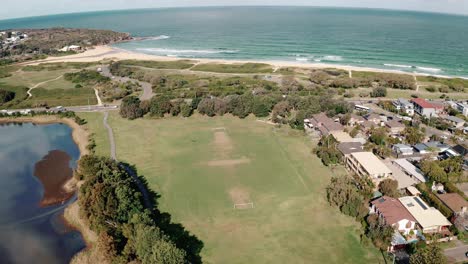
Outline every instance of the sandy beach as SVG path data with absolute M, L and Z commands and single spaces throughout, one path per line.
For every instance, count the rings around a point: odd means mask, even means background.
M 36 65 L 41 63 L 64 62 L 92 62 L 104 60 L 142 60 L 165 61 L 187 60 L 186 58 L 182 58 L 153 55 L 133 52 L 105 45 L 106 46 L 97 46 L 82 53 L 68 56 L 58 57 L 50 57 L 46 59 L 27 63 L 29 65 Z M 343 65 L 320 63 L 314 63 L 287 61 L 271 61 L 249 60 L 233 60 L 211 59 L 194 58 L 189 60 L 194 61 L 198 64 L 207 63 L 232 64 L 251 63 L 263 63 L 270 64 L 275 69 L 286 67 L 309 68 L 323 69 L 324 68 L 334 68 L 349 71 L 367 71 L 376 72 L 395 73 L 424 76 L 429 74 L 412 73 L 395 70 L 391 70 Z

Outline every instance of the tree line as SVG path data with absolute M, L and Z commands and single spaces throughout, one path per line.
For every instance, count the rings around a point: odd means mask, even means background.
M 130 263 L 201 263 L 201 258 L 199 254 L 204 244 L 194 236 L 189 234 L 180 224 L 172 223 L 169 214 L 160 212 L 157 207 L 151 208 L 145 208 L 143 196 L 128 170 L 135 170 L 126 164 L 119 163 L 108 158 L 88 155 L 81 158 L 79 162 L 79 170 L 75 177 L 84 182 L 79 191 L 78 200 L 81 215 L 88 223 L 90 228 L 99 235 L 95 246 L 103 256 L 106 262 L 113 263 Z M 157 205 L 157 198 L 159 197 L 156 193 L 152 193 L 154 204 Z

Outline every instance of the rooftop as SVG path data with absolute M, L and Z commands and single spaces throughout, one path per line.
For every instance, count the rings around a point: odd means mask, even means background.
M 349 154 L 352 156 L 360 163 L 369 174 L 391 174 L 392 172 L 386 165 L 371 152 L 357 152 Z
M 437 194 L 438 198 L 447 206 L 454 212 L 458 212 L 462 210 L 464 206 L 465 207 L 468 207 L 468 202 L 461 196 L 457 193 L 447 193 L 445 194 Z
M 343 142 L 338 145 L 338 149 L 344 154 L 342 155 L 346 155 L 357 152 L 362 152 L 363 150 L 363 144 L 362 144 L 358 142 Z
M 341 131 L 333 131 L 329 133 L 339 142 L 353 142 L 354 140 L 347 132 Z
M 403 205 L 417 221 L 421 225 L 423 229 L 439 226 L 450 226 L 452 225 L 445 217 L 442 213 L 433 207 L 429 207 L 420 197 L 414 196 L 407 196 L 399 198 L 400 201 Z
M 444 116 L 444 119 L 457 123 L 464 123 L 465 121 L 463 119 L 453 116 Z
M 341 131 L 345 128 L 342 125 L 336 122 L 332 119 L 325 115 L 327 114 L 323 113 L 320 113 L 312 116 L 312 119 L 320 126 L 322 126 L 326 128 L 326 130 L 331 131 Z
M 412 164 L 406 159 L 397 159 L 393 161 L 395 162 L 394 163 L 401 167 L 404 171 L 412 176 L 421 182 L 426 182 L 426 180 L 424 176 L 419 169 Z
M 423 108 L 428 108 L 443 109 L 443 106 L 434 104 L 429 102 L 422 98 L 414 98 L 416 99 L 412 99 L 411 101 L 416 104 Z
M 464 146 L 459 144 L 459 145 L 454 146 L 452 149 L 456 152 L 462 156 L 464 156 L 468 154 L 468 149 Z
M 410 186 L 406 188 L 408 192 L 412 194 L 413 196 L 420 195 L 421 193 L 417 188 L 413 186 Z
M 402 204 L 398 199 L 393 198 L 386 196 L 377 199 L 371 202 L 377 209 L 382 215 L 387 223 L 387 224 L 392 225 L 402 220 L 408 220 L 416 222 L 416 220 L 410 213 Z

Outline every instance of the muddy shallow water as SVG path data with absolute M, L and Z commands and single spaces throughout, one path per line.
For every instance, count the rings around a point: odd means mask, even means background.
M 64 124 L 36 125 L 28 123 L 24 124 L 0 124 L 0 263 L 52 263 L 68 263 L 74 255 L 86 246 L 79 231 L 71 230 L 63 221 L 63 211 L 69 203 L 73 202 L 75 198 L 74 194 L 66 192 L 61 186 L 72 176 L 72 171 L 80 154 L 78 149 L 71 136 L 72 129 Z

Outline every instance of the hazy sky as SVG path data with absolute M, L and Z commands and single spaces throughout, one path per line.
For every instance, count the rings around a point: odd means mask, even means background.
M 360 7 L 397 9 L 442 12 L 449 13 L 468 14 L 468 0 L 5 0 L 0 0 L 0 20 L 9 18 L 73 12 L 118 9 L 149 8 L 162 7 L 197 6 L 213 6 L 236 5 L 292 5 L 325 6 Z

